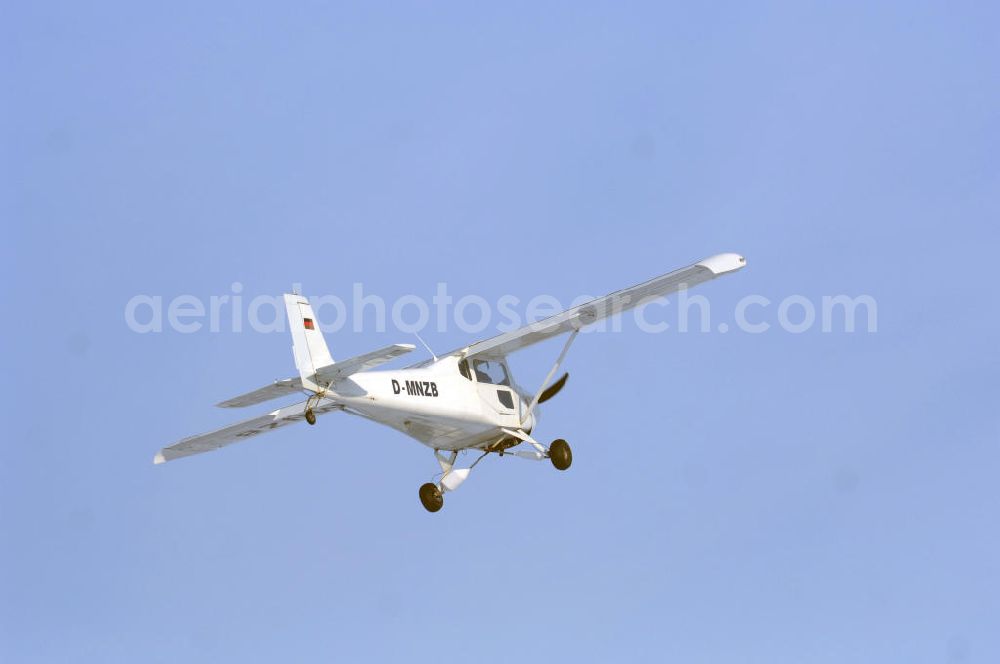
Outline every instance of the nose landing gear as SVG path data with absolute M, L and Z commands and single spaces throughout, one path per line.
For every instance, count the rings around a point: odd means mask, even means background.
M 557 469 L 561 471 L 567 470 L 572 464 L 572 451 L 568 443 L 562 439 L 556 439 L 550 446 L 548 454 L 553 466 Z

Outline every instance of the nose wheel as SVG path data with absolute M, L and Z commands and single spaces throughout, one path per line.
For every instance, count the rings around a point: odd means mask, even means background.
M 313 410 L 310 408 L 305 411 L 305 419 L 309 425 L 314 425 L 316 422 L 316 416 Z
M 548 454 L 551 461 L 554 467 L 561 471 L 567 470 L 572 465 L 572 452 L 568 443 L 562 439 L 557 439 L 551 443 Z
M 429 512 L 438 512 L 443 506 L 443 495 L 437 486 L 432 483 L 425 483 L 420 487 L 419 492 L 420 501 L 425 509 Z

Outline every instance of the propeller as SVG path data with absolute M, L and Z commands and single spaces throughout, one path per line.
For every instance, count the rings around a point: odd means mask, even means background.
M 538 398 L 538 403 L 544 403 L 560 392 L 565 385 L 568 379 L 568 372 L 567 372 L 551 385 L 542 392 Z

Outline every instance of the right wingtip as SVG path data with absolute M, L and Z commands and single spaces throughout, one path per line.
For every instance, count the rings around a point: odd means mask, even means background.
M 155 455 L 153 462 L 156 465 L 158 465 L 166 462 L 166 459 L 162 453 L 163 452 L 160 452 Z
M 717 276 L 726 273 L 738 270 L 746 266 L 746 259 L 743 255 L 735 253 L 724 253 L 709 257 L 696 264 L 698 265 L 707 268 Z

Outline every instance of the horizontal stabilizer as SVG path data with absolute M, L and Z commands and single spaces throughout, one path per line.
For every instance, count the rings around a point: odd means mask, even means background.
M 296 377 L 275 381 L 271 384 L 241 395 L 237 396 L 216 404 L 217 407 L 226 408 L 239 408 L 257 404 L 291 394 L 300 393 L 303 389 L 301 379 Z
M 394 344 L 374 351 L 319 368 L 314 375 L 315 382 L 322 384 L 334 383 L 356 373 L 369 370 L 414 350 L 415 346 L 411 344 Z
M 412 351 L 415 347 L 410 344 L 394 344 L 381 349 L 320 368 L 313 377 L 314 382 L 325 385 L 336 382 L 353 374 L 373 368 Z M 297 377 L 277 380 L 270 384 L 247 393 L 225 400 L 215 405 L 221 408 L 242 408 L 289 395 L 301 393 L 305 388 L 301 379 Z

